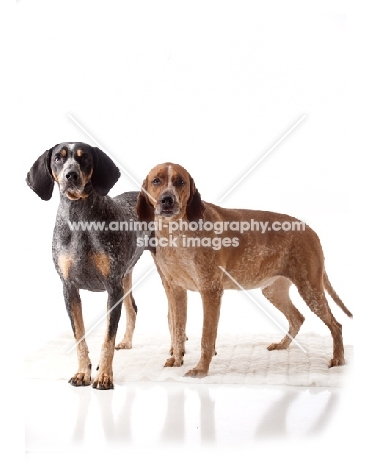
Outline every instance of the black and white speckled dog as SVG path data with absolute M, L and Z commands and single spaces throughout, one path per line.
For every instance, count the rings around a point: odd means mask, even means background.
M 115 346 L 115 340 L 124 294 L 131 290 L 133 267 L 145 249 L 137 246 L 137 237 L 146 234 L 138 231 L 108 230 L 109 223 L 122 221 L 136 220 L 135 206 L 138 192 L 128 192 L 113 198 L 107 195 L 120 176 L 120 172 L 111 159 L 98 148 L 82 143 L 61 143 L 44 152 L 35 162 L 27 175 L 27 183 L 44 201 L 51 198 L 55 180 L 59 186 L 60 199 L 53 239 L 53 258 L 56 269 L 63 283 L 64 298 L 77 344 L 78 370 L 69 382 L 75 386 L 90 385 L 92 367 L 85 338 L 85 333 L 79 289 L 85 289 L 91 291 L 108 291 L 108 300 L 107 329 L 101 352 L 98 373 L 93 382 L 93 387 L 100 389 L 113 389 L 113 375 L 112 364 Z M 137 310 L 131 291 L 123 300 L 126 311 L 126 330 L 124 338 L 116 348 L 131 348 Z M 69 222 L 102 222 L 107 229 L 71 229 Z

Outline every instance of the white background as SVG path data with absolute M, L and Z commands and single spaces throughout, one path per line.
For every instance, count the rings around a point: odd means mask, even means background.
M 76 119 L 111 156 L 138 182 L 138 187 L 124 172 L 110 195 L 138 189 L 149 170 L 158 163 L 170 161 L 182 164 L 191 174 L 204 200 L 216 203 L 301 117 L 306 117 L 221 204 L 227 207 L 242 207 L 288 213 L 308 223 L 318 233 L 324 248 L 327 269 L 331 282 L 346 304 L 354 312 L 353 279 L 349 272 L 353 259 L 349 248 L 344 247 L 350 236 L 353 182 L 349 170 L 356 164 L 348 150 L 347 124 L 346 41 L 347 16 L 340 14 L 294 16 L 248 14 L 245 8 L 199 5 L 172 7 L 170 2 L 131 7 L 131 3 L 117 9 L 107 3 L 102 7 L 75 4 L 69 8 L 43 4 L 41 15 L 33 3 L 19 4 L 18 13 L 22 34 L 20 57 L 24 74 L 20 83 L 22 131 L 21 146 L 23 178 L 37 157 L 45 150 L 63 141 L 83 141 L 95 144 L 69 117 Z M 30 310 L 25 318 L 27 330 L 33 329 L 25 338 L 27 348 L 46 338 L 49 330 L 58 331 L 69 326 L 62 298 L 61 284 L 51 261 L 51 239 L 59 196 L 56 186 L 52 202 L 43 202 L 23 184 L 23 205 L 27 229 L 27 281 L 24 289 Z M 227 292 L 224 299 L 221 326 L 226 322 L 226 314 L 234 314 L 241 308 L 239 317 L 229 321 L 243 320 L 244 331 L 255 330 L 255 324 L 261 319 L 261 330 L 275 326 L 239 294 Z M 153 323 L 166 314 L 165 300 L 158 275 L 153 273 L 136 292 L 138 307 L 144 313 L 146 303 Z M 307 320 L 304 327 L 329 332 L 319 320 L 306 310 Z M 96 311 L 100 316 L 96 294 L 85 293 L 85 301 L 92 300 L 92 310 L 85 314 L 87 323 Z M 146 252 L 135 273 L 136 280 L 153 262 Z M 346 338 L 354 325 L 332 304 L 338 318 L 344 325 Z M 281 322 L 281 313 L 273 312 Z
M 23 300 L 19 324 L 23 325 L 22 351 L 27 354 L 70 326 L 64 307 L 61 284 L 51 260 L 52 233 L 59 197 L 56 186 L 51 202 L 43 202 L 27 186 L 24 179 L 34 160 L 47 149 L 62 141 L 82 141 L 96 145 L 68 116 L 73 116 L 140 185 L 153 165 L 167 161 L 182 164 L 192 175 L 203 199 L 214 203 L 305 114 L 303 122 L 222 202 L 222 206 L 269 210 L 293 215 L 306 222 L 318 233 L 324 249 L 327 272 L 335 289 L 355 316 L 352 322 L 330 301 L 332 311 L 342 324 L 346 342 L 354 344 L 361 314 L 366 313 L 361 291 L 363 285 L 358 271 L 362 254 L 362 202 L 356 177 L 360 174 L 359 159 L 365 148 L 357 152 L 351 150 L 352 140 L 347 121 L 353 87 L 348 45 L 348 19 L 343 9 L 271 10 L 265 7 L 256 12 L 248 9 L 242 2 L 58 2 L 20 1 L 17 5 L 17 102 L 19 106 L 17 136 L 16 209 L 12 210 L 22 228 L 14 236 L 17 246 L 16 254 L 7 252 L 16 264 L 17 284 L 15 298 Z M 219 331 L 278 332 L 274 324 L 238 292 L 225 292 Z M 159 277 L 154 271 L 136 290 L 135 297 L 139 309 L 137 330 L 155 333 L 166 326 L 166 301 Z M 83 293 L 86 325 L 91 324 L 104 313 L 105 294 Z M 188 328 L 198 333 L 201 326 L 201 304 L 196 294 L 190 294 Z M 302 331 L 330 332 L 293 293 L 295 300 L 306 317 Z M 123 173 L 110 195 L 139 188 Z M 153 264 L 147 251 L 137 266 L 134 276 L 137 280 Z M 281 314 L 263 301 L 259 290 L 253 294 L 281 324 Z

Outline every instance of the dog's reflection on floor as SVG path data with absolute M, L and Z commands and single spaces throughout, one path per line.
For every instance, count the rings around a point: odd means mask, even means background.
M 251 440 L 260 440 L 266 438 L 285 438 L 296 434 L 302 437 L 319 434 L 327 430 L 328 424 L 338 405 L 339 395 L 337 390 L 314 389 L 254 388 L 236 385 L 205 385 L 147 384 L 146 388 L 130 383 L 126 385 L 116 385 L 114 392 L 95 392 L 89 388 L 73 390 L 78 401 L 74 419 L 74 430 L 72 434 L 72 442 L 78 445 L 88 444 L 88 424 L 99 425 L 101 434 L 100 443 L 120 447 L 142 443 L 154 445 L 165 444 L 193 444 L 197 446 L 210 444 L 225 445 L 235 445 Z

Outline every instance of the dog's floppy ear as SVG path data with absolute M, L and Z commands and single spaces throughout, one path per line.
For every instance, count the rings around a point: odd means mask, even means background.
M 193 180 L 190 175 L 190 194 L 189 198 L 187 202 L 186 213 L 188 221 L 197 221 L 202 218 L 205 208 L 202 202 L 200 194 L 196 188 Z
M 110 190 L 116 183 L 120 176 L 120 171 L 111 159 L 102 151 L 97 147 L 93 147 L 93 171 L 91 179 L 92 184 L 94 189 L 98 194 L 103 196 L 107 195 Z
M 147 194 L 147 179 L 145 179 L 143 183 L 142 188 L 138 196 L 136 207 L 135 209 L 138 217 L 138 221 L 142 222 L 146 222 L 148 223 L 154 221 L 154 210 L 153 206 L 149 200 L 149 196 Z
M 34 163 L 27 175 L 26 181 L 28 185 L 41 199 L 46 201 L 50 199 L 52 195 L 54 184 L 54 179 L 52 176 L 50 166 L 50 160 L 52 152 L 55 147 L 53 147 L 42 154 Z

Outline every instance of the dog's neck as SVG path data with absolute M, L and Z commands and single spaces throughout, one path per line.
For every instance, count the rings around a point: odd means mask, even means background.
M 167 217 L 155 216 L 154 219 L 154 223 L 157 228 L 156 231 L 156 235 L 166 237 L 170 232 L 170 223 L 189 223 L 185 215 L 184 217 L 177 220 Z M 180 234 L 182 230 L 178 229 L 173 230 L 176 234 Z
M 60 202 L 59 207 L 58 214 L 70 220 L 80 220 L 84 213 L 86 214 L 86 219 L 90 219 L 91 213 L 103 213 L 103 206 L 105 205 L 107 196 L 102 196 L 91 190 L 89 194 L 78 199 L 72 200 L 65 195 L 60 193 Z M 85 194 L 87 192 L 82 192 Z

